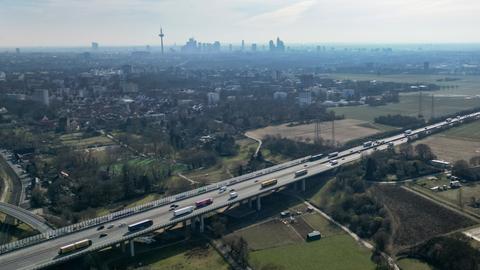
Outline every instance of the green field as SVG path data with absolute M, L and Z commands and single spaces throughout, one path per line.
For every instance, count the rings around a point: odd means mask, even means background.
M 133 259 L 125 258 L 121 260 L 113 262 L 111 266 L 119 266 L 123 269 L 129 269 L 141 267 L 143 269 L 151 269 L 174 270 L 180 269 L 185 270 L 208 270 L 212 269 L 225 270 L 229 269 L 228 265 L 223 259 L 211 246 L 200 243 L 196 244 L 189 244 L 187 245 L 182 243 L 159 249 L 154 249 L 141 254 L 137 254 Z M 111 269 L 115 269 L 117 267 L 111 267 Z
M 480 121 L 475 121 L 475 122 L 459 126 L 446 131 L 441 133 L 441 134 L 451 138 L 464 140 L 467 139 L 467 140 L 480 141 Z
M 270 263 L 283 266 L 285 270 L 316 270 L 320 269 L 325 270 L 362 270 L 375 269 L 375 265 L 370 259 L 371 252 L 361 247 L 348 235 L 343 234 L 326 238 L 312 242 L 305 242 L 300 244 L 288 245 L 259 251 L 255 251 L 250 254 L 250 262 L 255 269 L 260 269 L 262 266 Z
M 322 237 L 327 237 L 345 234 L 345 232 L 339 228 L 339 227 L 332 223 L 328 220 L 316 213 L 312 213 L 303 216 L 304 220 L 313 228 L 318 231 L 322 233 Z
M 435 94 L 442 95 L 476 95 L 480 94 L 480 76 L 460 76 L 456 75 L 452 76 L 446 75 L 421 75 L 409 74 L 387 75 L 365 74 L 329 74 L 330 77 L 337 79 L 362 80 L 373 80 L 389 82 L 410 83 L 433 83 L 442 86 L 458 86 L 457 88 L 445 89 L 435 92 Z M 436 81 L 439 79 L 443 79 L 447 77 L 457 78 L 461 80 L 445 82 Z
M 399 260 L 397 264 L 401 269 L 402 270 L 432 270 L 433 268 L 426 263 L 420 261 L 415 259 L 411 259 L 407 258 L 408 259 L 403 259 Z
M 255 250 L 260 250 L 302 242 L 304 240 L 298 235 L 290 228 L 286 226 L 278 220 L 273 220 L 266 223 L 264 223 L 239 231 L 235 232 L 235 234 L 244 238 L 248 243 L 250 249 Z
M 338 115 L 343 115 L 347 118 L 369 121 L 373 121 L 376 117 L 389 114 L 393 115 L 398 114 L 410 116 L 418 116 L 419 100 L 418 94 L 410 94 L 408 95 L 400 95 L 400 103 L 394 103 L 381 106 L 372 107 L 370 106 L 358 106 L 338 107 L 331 109 Z M 434 113 L 435 117 L 451 114 L 464 110 L 473 108 L 480 107 L 480 98 L 466 99 L 463 97 L 435 97 L 435 109 Z M 431 118 L 431 98 L 426 93 L 423 102 L 423 114 L 426 119 Z
M 110 139 L 102 135 L 100 136 L 91 137 L 87 138 L 82 138 L 82 134 L 80 133 L 72 133 L 74 134 L 69 134 L 60 136 L 60 141 L 61 139 L 62 144 L 78 148 L 83 148 L 95 146 L 103 146 L 115 144 Z
M 229 157 L 223 157 L 219 160 L 218 164 L 212 167 L 196 170 L 190 172 L 186 172 L 183 174 L 193 180 L 201 182 L 210 183 L 218 182 L 232 177 L 236 172 L 237 167 L 241 164 L 245 163 L 249 160 L 251 155 L 254 153 L 257 146 L 258 145 L 256 141 L 249 139 L 240 139 L 235 142 L 239 146 L 237 155 Z M 268 160 L 271 156 L 263 150 L 262 151 L 263 156 Z

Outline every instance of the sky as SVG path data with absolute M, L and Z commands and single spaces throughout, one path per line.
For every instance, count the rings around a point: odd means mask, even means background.
M 190 36 L 202 42 L 213 42 L 218 40 L 224 44 L 240 44 L 242 38 L 247 44 L 254 43 L 263 44 L 278 36 L 288 44 L 299 43 L 463 43 L 480 43 L 480 37 L 480 0 L 475 0 L 0 0 L 0 47 L 77 46 L 89 46 L 92 41 L 99 42 L 101 46 L 148 45 L 155 46 L 159 45 L 158 29 L 162 26 L 165 34 L 165 43 L 169 45 L 182 45 Z

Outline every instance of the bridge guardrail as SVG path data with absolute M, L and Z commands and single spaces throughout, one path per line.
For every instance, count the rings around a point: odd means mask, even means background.
M 104 248 L 110 247 L 123 241 L 127 241 L 150 232 L 165 228 L 196 216 L 200 216 L 205 214 L 228 206 L 229 205 L 240 202 L 249 198 L 240 198 L 231 200 L 211 208 L 205 208 L 203 209 L 176 219 L 171 220 L 167 222 L 155 225 L 141 231 L 125 235 L 121 239 L 113 240 L 107 242 L 103 244 L 96 246 L 92 249 L 93 248 L 88 248 L 84 250 L 79 251 L 74 254 L 56 259 L 43 264 L 36 265 L 33 269 L 40 269 L 57 264 L 88 253 L 94 250 L 100 250 Z M 265 192 L 276 189 L 274 188 L 270 189 Z
M 163 206 L 170 203 L 188 198 L 226 186 L 249 180 L 260 175 L 271 173 L 280 170 L 300 164 L 304 158 L 300 158 L 286 163 L 277 165 L 258 171 L 239 176 L 192 190 L 160 199 L 152 202 L 147 203 L 131 208 L 125 209 L 103 216 L 77 223 L 26 238 L 10 243 L 5 244 L 0 246 L 0 255 L 17 249 L 25 247 L 65 235 L 78 231 L 86 229 L 119 219 L 128 216 L 140 213 L 154 208 Z

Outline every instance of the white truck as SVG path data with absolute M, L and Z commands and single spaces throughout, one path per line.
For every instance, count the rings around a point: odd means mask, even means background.
M 174 216 L 175 217 L 191 213 L 191 211 L 192 213 L 195 207 L 193 206 L 186 206 L 188 207 L 179 208 L 181 209 L 174 210 L 173 214 Z

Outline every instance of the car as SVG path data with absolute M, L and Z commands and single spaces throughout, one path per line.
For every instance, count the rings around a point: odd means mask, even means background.
M 112 229 L 114 226 L 114 224 L 111 224 L 107 226 L 107 229 Z
M 177 204 L 173 204 L 171 205 L 170 206 L 169 212 L 170 211 L 172 211 L 179 207 L 179 205 Z
M 235 190 L 236 189 L 232 188 L 231 187 L 230 192 L 234 192 Z
M 126 223 L 122 223 L 118 226 L 121 227 L 125 227 L 126 225 Z
M 99 226 L 97 229 L 98 231 L 103 229 L 106 227 L 103 225 Z
M 223 186 L 219 188 L 219 193 L 222 193 L 226 191 L 227 189 L 227 187 L 225 186 Z
M 100 238 L 106 237 L 108 234 L 106 233 L 101 233 L 99 237 Z

